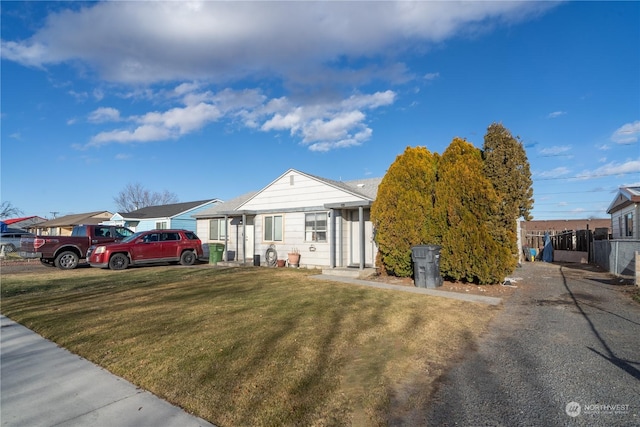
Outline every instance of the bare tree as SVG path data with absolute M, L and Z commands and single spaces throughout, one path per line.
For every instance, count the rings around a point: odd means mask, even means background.
M 119 212 L 131 212 L 145 207 L 177 203 L 178 201 L 178 196 L 174 193 L 164 190 L 162 193 L 158 192 L 153 192 L 145 188 L 139 183 L 130 183 L 114 197 L 114 201 Z
M 15 216 L 18 216 L 22 214 L 22 211 L 16 207 L 11 204 L 11 202 L 7 201 L 3 201 L 0 205 L 0 218 L 7 218 Z

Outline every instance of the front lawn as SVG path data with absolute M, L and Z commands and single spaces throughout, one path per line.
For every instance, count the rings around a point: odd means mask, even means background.
M 494 307 L 408 293 L 313 280 L 307 270 L 257 268 L 217 269 L 201 266 L 188 268 L 162 266 L 114 272 L 90 268 L 68 271 L 43 268 L 34 274 L 2 274 L 2 313 L 47 338 L 202 418 L 222 426 L 257 425 L 385 425 L 402 420 L 419 420 L 440 374 L 466 351 L 472 351 L 475 341 L 495 311 Z

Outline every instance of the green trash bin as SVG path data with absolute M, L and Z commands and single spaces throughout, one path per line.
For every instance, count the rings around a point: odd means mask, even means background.
M 209 245 L 209 262 L 213 264 L 219 262 L 223 260 L 223 254 L 225 246 L 224 244 L 219 244 L 215 243 Z

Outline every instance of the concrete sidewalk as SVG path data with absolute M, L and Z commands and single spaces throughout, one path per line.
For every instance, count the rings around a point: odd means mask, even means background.
M 0 418 L 2 427 L 17 426 L 98 426 L 113 427 L 168 426 L 183 427 L 214 426 L 205 420 L 195 417 L 97 366 L 85 359 L 71 353 L 0 314 L 1 327 L 0 342 Z
M 444 291 L 436 289 L 414 287 L 389 284 L 385 283 L 332 275 L 321 274 L 321 275 L 310 276 L 315 279 L 330 281 L 347 283 L 391 290 L 427 295 L 472 302 L 494 305 L 498 305 L 502 302 L 501 298 L 478 295 Z

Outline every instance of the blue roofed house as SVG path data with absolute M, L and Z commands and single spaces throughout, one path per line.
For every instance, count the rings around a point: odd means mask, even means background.
M 285 261 L 288 253 L 297 250 L 300 254 L 300 267 L 355 267 L 361 270 L 374 266 L 377 249 L 373 236 L 373 228 L 370 218 L 370 206 L 375 199 L 381 178 L 372 178 L 354 181 L 336 181 L 312 175 L 294 169 L 290 169 L 260 190 L 243 195 L 200 212 L 194 215 L 197 220 L 197 234 L 204 243 L 223 243 L 227 249 L 224 253 L 225 261 L 253 262 L 255 256 L 260 256 L 261 265 L 272 265 L 274 256 Z
M 208 199 L 204 200 L 162 205 L 145 207 L 128 213 L 117 213 L 110 218 L 109 224 L 124 226 L 138 232 L 156 229 L 184 229 L 196 232 L 196 221 L 193 215 L 222 202 L 218 199 Z

